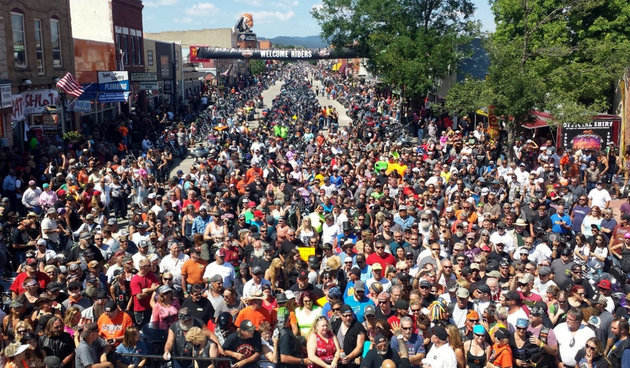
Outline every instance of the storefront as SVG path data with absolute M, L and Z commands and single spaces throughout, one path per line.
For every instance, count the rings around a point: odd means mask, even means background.
M 12 106 L 11 121 L 14 143 L 26 141 L 33 136 L 37 138 L 40 142 L 45 139 L 56 142 L 61 139 L 61 112 L 58 108 L 61 104 L 60 96 L 56 89 L 39 89 L 37 90 L 26 90 L 18 94 L 12 94 Z

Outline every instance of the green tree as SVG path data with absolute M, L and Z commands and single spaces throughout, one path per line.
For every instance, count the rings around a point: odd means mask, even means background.
M 630 17 L 630 3 L 622 0 L 493 0 L 492 6 L 496 24 L 496 32 L 490 36 L 486 44 L 491 60 L 486 86 L 490 102 L 495 105 L 498 114 L 513 117 L 515 122 L 523 122 L 527 119 L 532 108 L 551 112 L 557 125 L 566 122 L 579 123 L 587 122 L 594 113 L 610 111 L 615 86 L 630 63 L 630 34 L 627 30 L 627 24 Z M 474 84 L 462 85 L 455 88 L 477 88 Z M 464 95 L 472 95 L 472 92 L 459 92 Z
M 468 42 L 478 31 L 479 24 L 470 19 L 474 12 L 474 6 L 470 0 L 323 0 L 321 6 L 313 9 L 312 13 L 322 28 L 322 38 L 328 40 L 335 47 L 353 47 L 360 53 L 369 58 L 368 68 L 393 88 L 400 88 L 404 96 L 411 101 L 418 101 L 434 89 L 436 79 L 447 75 L 454 70 L 454 66 L 461 56 L 458 45 Z
M 265 71 L 266 67 L 265 62 L 264 60 L 253 59 L 255 60 L 249 60 L 249 67 L 251 75 L 257 76 L 261 74 Z

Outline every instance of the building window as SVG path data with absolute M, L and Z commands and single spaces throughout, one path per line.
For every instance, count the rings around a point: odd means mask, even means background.
M 62 68 L 62 55 L 61 48 L 60 29 L 60 25 L 59 20 L 55 19 L 51 19 L 50 22 L 51 33 L 52 53 L 53 68 Z
M 15 67 L 25 68 L 27 66 L 26 51 L 26 44 L 24 26 L 24 15 L 20 13 L 13 13 L 12 11 L 11 16 L 12 27 L 13 41 L 13 45 L 14 63 Z
M 130 64 L 135 64 L 135 44 L 134 37 L 130 36 L 129 38 L 130 48 L 130 55 L 129 60 Z
M 141 37 L 137 37 L 136 39 L 137 45 L 136 50 L 137 48 L 137 54 L 136 52 L 137 58 L 137 65 L 141 65 L 143 64 L 142 53 L 141 41 Z
M 153 50 L 148 50 L 147 53 L 147 65 L 149 66 L 153 66 L 154 62 L 154 57 Z
M 128 65 L 128 54 L 127 37 L 126 35 L 122 35 L 121 37 L 122 45 L 121 43 L 121 48 L 123 52 L 123 65 Z
M 34 32 L 36 47 L 36 52 L 37 72 L 41 75 L 45 74 L 44 57 L 42 39 L 42 23 L 40 19 L 34 19 Z

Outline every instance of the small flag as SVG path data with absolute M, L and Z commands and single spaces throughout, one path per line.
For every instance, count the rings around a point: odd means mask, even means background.
M 223 73 L 219 74 L 222 76 L 228 76 L 228 75 L 230 72 L 233 66 L 234 65 L 230 65 L 227 70 L 226 69 Z
M 60 79 L 56 84 L 57 88 L 68 94 L 78 97 L 84 92 L 83 88 L 81 86 L 72 75 L 68 72 L 65 76 Z

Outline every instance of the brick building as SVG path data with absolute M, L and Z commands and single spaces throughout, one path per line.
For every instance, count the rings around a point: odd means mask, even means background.
M 60 101 L 55 85 L 57 80 L 68 72 L 74 72 L 74 58 L 70 17 L 69 0 L 12 0 L 0 2 L 0 25 L 4 34 L 0 34 L 0 43 L 4 42 L 6 53 L 6 62 L 0 61 L 0 65 L 6 65 L 4 73 L 7 78 L 1 78 L 3 66 L 0 66 L 0 78 L 10 82 L 12 106 L 10 121 L 8 125 L 6 114 L 0 113 L 2 120 L 1 136 L 12 144 L 13 137 L 21 142 L 23 127 L 26 123 L 31 129 L 31 134 L 55 134 L 59 124 L 58 116 L 51 113 L 50 105 L 58 105 Z M 1 96 L 9 96 L 6 86 Z M 17 128 L 12 132 L 11 125 Z

